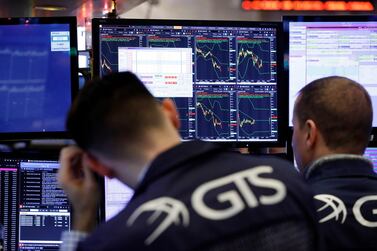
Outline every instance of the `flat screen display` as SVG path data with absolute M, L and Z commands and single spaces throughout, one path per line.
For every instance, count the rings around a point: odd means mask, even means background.
M 104 197 L 105 215 L 104 217 L 106 221 L 109 220 L 119 213 L 121 210 L 125 208 L 128 203 L 131 199 L 134 193 L 133 189 L 127 186 L 116 179 L 104 178 L 104 187 L 105 195 Z
M 62 232 L 71 229 L 71 209 L 67 197 L 64 192 L 57 183 L 57 173 L 60 165 L 57 159 L 49 158 L 39 158 L 0 156 L 0 227 L 2 230 L 2 245 L 5 250 L 13 251 L 18 250 L 59 250 L 61 242 L 60 240 Z
M 307 84 L 316 79 L 329 76 L 341 76 L 349 78 L 363 85 L 371 96 L 374 113 L 373 127 L 377 127 L 377 79 L 374 73 L 377 72 L 377 18 L 370 16 L 305 16 L 283 17 L 285 37 L 288 39 L 285 57 L 287 60 L 285 67 L 287 74 L 289 74 L 289 125 L 292 126 L 293 107 L 298 91 Z
M 377 173 L 377 147 L 367 147 L 364 153 L 364 156 L 371 160 L 373 164 L 374 172 Z
M 90 68 L 90 52 L 87 50 L 83 50 L 85 51 L 78 51 L 78 65 L 79 69 L 86 69 Z
M 282 66 L 281 35 L 280 23 L 252 22 L 230 22 L 167 20 L 141 20 L 119 19 L 115 20 L 93 19 L 93 35 L 94 73 L 99 77 L 113 72 L 128 71 L 135 72 L 156 98 L 172 98 L 178 109 L 181 124 L 180 135 L 183 140 L 201 139 L 200 140 L 246 144 L 274 145 L 281 141 L 284 117 L 283 106 L 279 106 L 282 93 L 280 71 Z
M 0 108 L 1 112 L 0 119 L 0 138 L 8 134 L 65 132 L 65 117 L 77 87 L 77 61 L 76 48 L 77 40 L 76 36 L 77 30 L 75 17 L 69 17 L 55 18 L 0 18 Z

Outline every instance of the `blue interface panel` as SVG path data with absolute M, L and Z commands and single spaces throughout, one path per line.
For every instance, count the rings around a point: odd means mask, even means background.
M 199 139 L 209 141 L 242 142 L 274 142 L 278 141 L 277 72 L 277 25 L 266 26 L 250 25 L 246 27 L 241 27 L 226 25 L 196 25 L 138 24 L 112 23 L 99 24 L 98 31 L 99 49 L 99 75 L 103 76 L 112 72 L 125 71 L 129 70 L 136 73 L 156 98 L 172 98 L 177 106 L 181 121 L 180 135 L 183 140 Z
M 68 200 L 62 189 L 58 186 L 56 177 L 59 166 L 59 161 L 43 160 L 36 160 L 12 158 L 2 158 L 0 161 L 0 183 L 1 187 L 0 194 L 0 229 L 2 229 L 0 236 L 0 244 L 7 250 L 11 251 L 16 250 L 58 250 L 61 243 L 60 239 L 62 232 L 71 228 L 71 212 Z
M 373 165 L 375 173 L 377 173 L 377 147 L 370 147 L 366 148 L 366 149 L 364 153 L 364 156 L 371 160 L 373 163 Z
M 72 100 L 71 93 L 71 37 L 69 24 L 42 24 L 30 22 L 31 23 L 7 24 L 0 23 L 0 108 L 1 112 L 0 121 L 0 133 L 61 132 L 65 130 L 65 117 Z

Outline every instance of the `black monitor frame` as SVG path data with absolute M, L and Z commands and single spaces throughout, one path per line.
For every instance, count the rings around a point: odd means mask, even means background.
M 4 18 L 0 18 L 0 25 L 9 25 L 32 24 L 68 24 L 70 33 L 70 51 L 71 85 L 71 101 L 73 101 L 76 96 L 78 92 L 78 66 L 77 43 L 77 22 L 76 17 L 72 16 L 70 17 L 26 17 Z M 17 141 L 35 139 L 60 138 L 69 138 L 68 133 L 64 130 L 62 131 L 31 132 L 0 132 L 0 141 Z
M 28 160 L 33 161 L 52 161 L 54 162 L 59 161 L 59 151 L 56 149 L 52 149 L 48 150 L 44 149 L 29 149 L 25 150 L 21 150 L 4 152 L 0 152 L 0 161 L 4 161 L 5 159 L 19 162 Z M 18 197 L 17 203 L 21 202 L 20 201 L 21 185 L 21 178 L 20 176 L 21 168 L 19 165 L 17 168 L 17 181 L 18 185 L 16 189 L 17 191 L 17 199 Z M 15 236 L 17 245 L 19 242 L 19 229 L 20 225 L 19 218 L 20 209 L 21 208 L 17 207 L 16 212 L 16 234 Z M 73 223 L 72 221 L 73 209 L 70 204 L 71 221 L 70 222 L 71 228 Z M 14 248 L 18 250 L 17 247 Z
M 286 78 L 285 82 L 287 87 L 287 102 L 290 102 L 289 97 L 289 22 L 346 22 L 344 23 L 351 22 L 367 22 L 369 21 L 377 23 L 377 16 L 373 15 L 327 15 L 315 15 L 295 16 L 283 16 L 282 20 L 283 20 L 284 47 L 284 67 L 283 71 L 284 73 L 284 77 Z M 377 146 L 377 127 L 373 127 L 372 130 L 369 146 Z M 289 128 L 287 131 L 289 142 L 292 134 L 292 127 L 288 125 L 291 124 L 287 120 L 287 124 Z M 287 111 L 288 109 L 287 117 L 289 120 L 289 105 Z
M 277 71 L 276 75 L 277 79 L 277 93 L 278 121 L 278 137 L 276 141 L 216 141 L 216 143 L 226 144 L 232 147 L 266 147 L 285 146 L 287 123 L 288 109 L 285 105 L 285 101 L 287 97 L 288 90 L 286 85 L 284 84 L 283 73 L 283 53 L 278 53 L 283 51 L 283 41 L 282 22 L 263 22 L 241 21 L 225 21 L 195 20 L 180 20 L 132 19 L 100 19 L 96 18 L 92 20 L 92 35 L 93 57 L 93 77 L 100 77 L 100 47 L 99 40 L 100 30 L 99 32 L 100 25 L 153 25 L 157 26 L 162 25 L 188 26 L 229 27 L 271 27 L 276 28 L 277 34 L 276 38 L 277 44 Z

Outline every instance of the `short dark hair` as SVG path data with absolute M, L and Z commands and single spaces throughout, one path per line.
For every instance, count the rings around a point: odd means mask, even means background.
M 316 124 L 323 137 L 326 144 L 331 150 L 340 149 L 352 153 L 358 154 L 363 153 L 369 141 L 372 125 L 373 114 L 370 96 L 363 86 L 352 80 L 344 77 L 333 76 L 316 80 L 303 87 L 299 92 L 299 96 L 296 102 L 294 112 L 301 128 L 308 119 L 313 120 Z
M 140 80 L 133 74 L 128 72 L 110 74 L 100 79 L 93 80 L 87 83 L 76 98 L 69 112 L 66 125 L 69 132 L 78 145 L 85 150 L 96 150 L 113 157 L 122 156 L 126 150 L 125 143 L 130 144 L 142 140 L 145 133 L 152 127 L 157 128 L 162 122 L 161 113 L 158 107 L 158 103 Z

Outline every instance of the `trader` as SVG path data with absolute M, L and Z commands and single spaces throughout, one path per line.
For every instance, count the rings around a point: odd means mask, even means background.
M 59 181 L 73 204 L 74 214 L 73 232 L 64 232 L 62 250 L 244 250 L 305 250 L 319 250 L 319 240 L 312 196 L 307 186 L 289 163 L 278 159 L 246 156 L 229 151 L 222 147 L 208 142 L 194 141 L 182 143 L 178 134 L 179 120 L 177 111 L 172 100 L 166 99 L 159 103 L 148 91 L 140 80 L 130 72 L 107 75 L 103 79 L 93 81 L 84 88 L 70 111 L 67 123 L 68 129 L 78 146 L 72 146 L 62 150 Z M 100 196 L 99 189 L 92 171 L 103 176 L 117 179 L 135 189 L 134 195 L 126 208 L 113 218 L 95 229 L 95 217 L 97 205 Z
M 372 163 L 362 156 L 370 138 L 373 114 L 370 96 L 361 85 L 347 78 L 337 76 L 318 79 L 305 86 L 299 93 L 294 108 L 292 145 L 296 161 L 304 176 L 314 190 L 317 211 L 319 215 L 319 220 L 328 250 L 377 250 L 377 175 L 374 173 Z

